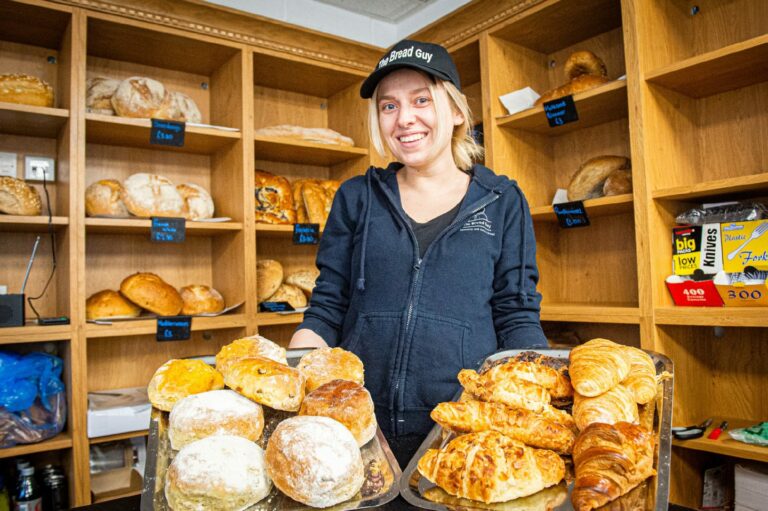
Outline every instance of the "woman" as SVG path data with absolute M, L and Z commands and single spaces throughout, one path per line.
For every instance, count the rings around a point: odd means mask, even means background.
M 339 346 L 358 354 L 365 366 L 365 383 L 374 400 L 378 422 L 402 465 L 407 462 L 433 424 L 428 414 L 438 402 L 451 400 L 459 388 L 456 376 L 461 368 L 472 368 L 485 357 L 499 349 L 547 346 L 539 321 L 540 296 L 536 291 L 535 241 L 527 204 L 517 184 L 471 161 L 482 154 L 471 137 L 472 118 L 453 62 L 444 47 L 405 39 L 389 51 L 361 87 L 361 97 L 370 99 L 369 127 L 374 145 L 383 154 L 383 141 L 396 161 L 385 169 L 374 168 L 343 183 L 336 196 L 318 252 L 319 277 L 303 322 L 291 339 L 290 348 Z

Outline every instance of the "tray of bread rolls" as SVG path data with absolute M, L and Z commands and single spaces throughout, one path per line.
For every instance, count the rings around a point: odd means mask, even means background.
M 363 365 L 356 356 L 339 348 L 286 350 L 259 336 L 235 340 L 224 348 L 214 358 L 170 360 L 156 371 L 148 388 L 152 411 L 140 510 L 293 510 L 323 508 L 339 511 L 381 506 L 398 496 L 401 471 L 375 419 L 372 401 L 363 384 Z
M 617 510 L 666 510 L 668 506 L 673 385 L 673 364 L 666 356 L 595 338 L 573 349 L 504 350 L 485 359 L 477 370 L 463 370 L 457 375 L 462 388 L 453 401 L 438 404 L 430 414 L 436 424 L 402 473 L 399 493 L 412 505 L 431 510 Z

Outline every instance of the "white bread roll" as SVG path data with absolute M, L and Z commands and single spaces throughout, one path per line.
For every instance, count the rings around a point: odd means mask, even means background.
M 362 361 L 353 353 L 341 348 L 324 347 L 315 349 L 302 356 L 297 367 L 306 379 L 306 389 L 309 393 L 324 384 L 337 379 L 352 381 L 364 385 L 364 369 Z
M 170 180 L 162 176 L 145 173 L 138 173 L 130 176 L 124 182 L 123 200 L 130 213 L 136 216 L 145 218 L 154 216 L 183 217 L 184 200 Z
M 176 188 L 183 200 L 183 217 L 189 220 L 199 220 L 212 218 L 214 214 L 214 203 L 210 195 L 207 190 L 200 186 L 192 183 L 185 183 L 177 186 Z
M 158 112 L 166 109 L 171 99 L 163 84 L 150 78 L 134 76 L 122 81 L 115 91 L 111 99 L 113 108 L 118 116 L 137 118 L 148 118 L 157 117 Z

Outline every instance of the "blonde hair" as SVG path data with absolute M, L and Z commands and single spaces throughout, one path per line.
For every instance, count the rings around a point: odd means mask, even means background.
M 458 168 L 464 171 L 470 170 L 474 162 L 482 158 L 483 154 L 483 148 L 477 144 L 472 135 L 473 118 L 465 95 L 450 82 L 440 79 L 429 82 L 430 91 L 438 118 L 442 118 L 444 110 L 449 109 L 454 113 L 459 113 L 463 119 L 462 123 L 454 126 L 451 138 L 451 149 L 454 162 Z M 382 140 L 379 123 L 378 95 L 379 89 L 378 85 L 369 101 L 369 116 L 368 120 L 370 137 L 375 149 L 382 157 L 386 157 L 389 152 Z M 440 141 L 446 128 L 444 123 L 438 123 L 436 137 Z M 438 89 L 444 90 L 445 95 L 438 93 Z

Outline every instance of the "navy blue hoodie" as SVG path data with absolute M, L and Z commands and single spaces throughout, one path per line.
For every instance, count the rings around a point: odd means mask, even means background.
M 402 164 L 392 164 L 386 169 L 372 167 L 363 175 L 345 181 L 337 192 L 316 258 L 320 273 L 301 327 L 319 334 L 329 346 L 339 346 L 357 354 L 365 365 L 365 384 L 373 398 L 379 425 L 386 436 L 427 433 L 433 424 L 428 415 L 437 403 L 452 399 L 459 387 L 456 377 L 461 368 L 474 368 L 480 360 L 499 349 L 547 346 L 539 321 L 541 295 L 536 292 L 538 276 L 535 260 L 535 239 L 527 202 L 515 182 L 480 165 L 473 166 L 471 182 L 456 219 L 434 240 L 421 260 L 412 228 L 401 205 L 396 175 Z

